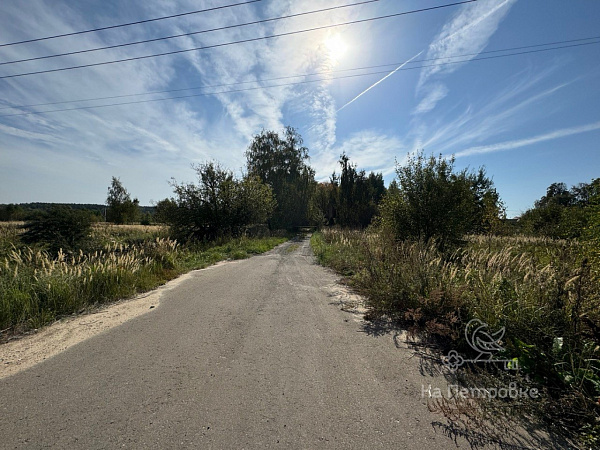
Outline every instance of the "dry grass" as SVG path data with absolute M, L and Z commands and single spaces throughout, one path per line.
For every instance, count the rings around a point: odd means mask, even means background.
M 101 230 L 110 232 L 113 231 L 129 231 L 146 232 L 144 233 L 153 232 L 161 232 L 165 231 L 169 228 L 164 225 L 152 225 L 130 224 L 114 224 L 106 222 L 97 222 L 93 224 L 94 230 Z
M 349 283 L 368 298 L 369 318 L 385 316 L 394 319 L 435 343 L 443 354 L 451 348 L 468 357 L 473 351 L 464 340 L 464 326 L 470 319 L 476 318 L 488 324 L 491 330 L 506 329 L 503 345 L 507 358 L 517 358 L 522 371 L 545 393 L 545 402 L 533 405 L 540 414 L 573 429 L 586 424 L 598 427 L 600 387 L 600 287 L 593 279 L 584 246 L 575 241 L 557 240 L 519 236 L 509 237 L 469 236 L 462 248 L 448 254 L 440 253 L 434 244 L 410 241 L 399 241 L 375 231 L 326 230 L 314 235 L 311 243 L 319 260 L 346 275 Z
M 266 251 L 283 242 L 286 238 L 239 239 L 224 241 L 220 245 L 207 243 L 198 247 L 182 247 L 175 241 L 168 238 L 167 228 L 160 226 L 96 224 L 84 249 L 71 253 L 59 251 L 57 255 L 50 254 L 39 246 L 29 247 L 20 242 L 18 225 L 0 227 L 0 339 L 8 333 L 17 333 L 32 328 L 37 328 L 62 316 L 77 312 L 90 306 L 129 297 L 138 293 L 152 289 L 187 271 L 208 266 L 224 259 L 240 259 Z
M 21 226 L 25 224 L 25 222 L 21 221 L 3 221 L 5 222 L 0 221 L 0 229 L 7 228 L 17 227 Z
M 177 243 L 163 238 L 157 238 L 142 245 L 130 245 L 119 243 L 108 243 L 101 249 L 89 254 L 82 252 L 67 255 L 61 251 L 55 258 L 43 250 L 28 247 L 12 249 L 0 264 L 0 329 L 36 328 L 59 316 L 76 311 L 90 304 L 100 303 L 132 295 L 141 290 L 152 288 L 163 280 L 176 276 L 175 261 L 178 251 Z

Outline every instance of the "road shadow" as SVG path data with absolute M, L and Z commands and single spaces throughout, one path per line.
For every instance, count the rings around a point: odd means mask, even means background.
M 389 322 L 381 320 L 367 321 L 365 320 L 361 325 L 361 331 L 366 334 L 373 337 L 380 337 L 392 334 L 395 344 L 399 336 L 401 336 L 403 330 Z
M 516 436 L 514 434 L 510 437 L 512 442 L 496 437 L 489 433 L 483 433 L 460 425 L 456 423 L 444 423 L 439 421 L 435 421 L 431 423 L 434 430 L 441 433 L 453 441 L 457 447 L 459 444 L 459 440 L 466 441 L 472 449 L 485 449 L 493 448 L 511 450 L 536 450 L 541 448 L 572 448 L 568 443 L 564 442 L 558 447 L 556 441 L 552 441 L 541 436 L 537 435 L 534 439 Z
M 428 410 L 444 420 L 432 420 L 431 425 L 435 431 L 443 434 L 457 446 L 467 444 L 473 449 L 488 449 L 529 450 L 545 448 L 572 449 L 577 447 L 561 434 L 557 433 L 539 421 L 517 413 L 513 416 L 493 416 L 486 410 L 480 414 L 478 403 L 438 402 L 428 399 Z M 442 384 L 465 387 L 465 378 L 458 373 L 450 371 L 444 364 L 442 348 L 435 343 L 413 334 L 399 323 L 384 318 L 375 320 L 363 320 L 358 331 L 374 338 L 390 337 L 396 348 L 409 350 L 414 358 L 418 358 L 418 372 L 424 379 L 430 381 L 437 380 Z
M 560 432 L 556 432 L 547 424 L 528 416 L 515 405 L 498 404 L 499 414 L 494 415 L 495 410 L 484 403 L 490 399 L 479 399 L 471 404 L 451 403 L 437 408 L 429 398 L 427 406 L 431 413 L 437 415 L 437 419 L 431 421 L 431 426 L 438 432 L 445 436 L 457 446 L 467 445 L 474 449 L 489 448 L 521 450 L 547 448 L 572 449 L 577 447 Z M 418 359 L 418 372 L 423 377 L 424 385 L 437 380 L 441 386 L 450 385 L 466 387 L 465 377 L 449 370 L 444 363 L 444 357 L 446 353 L 439 343 L 420 335 L 412 333 L 409 327 L 388 318 L 369 318 L 368 311 L 365 307 L 365 299 L 343 279 L 338 279 L 335 283 L 325 288 L 332 301 L 328 303 L 354 315 L 359 327 L 357 331 L 375 339 L 392 339 L 393 344 L 397 349 L 411 352 L 410 358 Z M 484 381 L 474 378 L 475 386 Z M 506 413 L 508 405 L 514 412 Z M 468 385 L 474 386 L 471 378 Z M 501 378 L 500 382 L 507 381 Z

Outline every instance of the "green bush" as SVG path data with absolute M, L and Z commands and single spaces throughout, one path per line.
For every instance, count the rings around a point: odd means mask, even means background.
M 432 156 L 426 158 L 422 152 L 410 158 L 404 166 L 397 165 L 398 189 L 389 189 L 380 207 L 380 224 L 386 232 L 391 232 L 399 239 L 414 239 L 426 242 L 435 239 L 440 249 L 450 248 L 457 244 L 467 233 L 491 231 L 500 218 L 502 206 L 492 182 L 481 168 L 478 172 L 454 171 L 454 159 L 436 158 Z
M 593 229 L 594 212 L 599 202 L 600 194 L 600 178 L 587 183 L 581 183 L 572 187 L 568 191 L 565 183 L 554 183 L 549 186 L 545 195 L 535 202 L 535 206 L 527 211 L 520 217 L 519 222 L 522 232 L 533 235 L 543 236 L 558 239 L 589 238 L 589 228 Z M 587 227 L 589 222 L 592 227 Z
M 255 176 L 247 176 L 240 180 L 236 179 L 231 171 L 226 170 L 214 162 L 196 166 L 199 183 L 178 184 L 174 182 L 173 186 L 177 200 L 164 200 L 157 205 L 157 214 L 170 225 L 173 236 L 182 241 L 212 241 L 223 237 L 240 236 L 250 224 L 266 223 L 272 212 L 275 204 L 271 188 Z
M 139 202 L 137 198 L 131 200 L 131 196 L 117 177 L 112 177 L 111 185 L 108 189 L 108 194 L 106 202 L 107 206 L 107 221 L 118 224 L 131 223 L 136 222 L 140 214 L 139 206 Z
M 92 216 L 87 211 L 74 210 L 67 207 L 54 207 L 50 211 L 38 213 L 37 217 L 24 225 L 25 230 L 20 239 L 27 244 L 42 244 L 52 253 L 56 253 L 61 249 L 68 251 L 78 250 L 88 238 L 90 234 L 92 220 Z

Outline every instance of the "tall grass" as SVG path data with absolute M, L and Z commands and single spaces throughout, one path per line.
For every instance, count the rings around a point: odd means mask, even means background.
M 177 252 L 177 244 L 173 241 L 158 238 L 138 246 L 132 246 L 120 244 L 107 244 L 104 249 L 88 254 L 80 252 L 70 256 L 60 251 L 57 257 L 52 257 L 45 251 L 31 248 L 13 249 L 4 260 L 0 268 L 0 325 L 2 329 L 21 324 L 37 327 L 58 316 L 77 311 L 89 304 L 100 303 L 131 295 L 138 291 L 150 288 L 174 275 L 174 259 Z
M 554 417 L 580 425 L 582 416 L 593 423 L 598 417 L 600 388 L 600 286 L 594 282 L 583 246 L 574 241 L 552 240 L 545 238 L 469 236 L 459 250 L 443 254 L 431 243 L 396 240 L 377 231 L 325 230 L 312 236 L 311 243 L 318 259 L 346 276 L 349 283 L 367 297 L 368 319 L 385 316 L 402 323 L 423 336 L 432 338 L 444 351 L 452 348 L 468 355 L 472 351 L 465 341 L 463 332 L 466 323 L 474 317 L 488 324 L 491 330 L 507 328 L 503 344 L 507 357 L 518 359 L 521 369 L 555 401 L 549 402 Z
M 90 306 L 128 297 L 140 292 L 149 290 L 187 271 L 204 267 L 224 259 L 242 259 L 256 253 L 262 253 L 285 241 L 285 238 L 235 239 L 212 245 L 208 243 L 201 247 L 183 247 L 167 237 L 164 229 L 144 227 L 122 227 L 110 226 L 94 228 L 90 249 L 72 253 L 61 252 L 53 256 L 40 247 L 31 247 L 21 244 L 18 239 L 19 230 L 15 227 L 0 227 L 0 331 L 17 332 L 42 326 L 61 316 L 77 312 Z

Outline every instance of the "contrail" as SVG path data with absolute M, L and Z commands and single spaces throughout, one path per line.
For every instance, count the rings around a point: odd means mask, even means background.
M 350 101 L 338 109 L 336 113 L 347 107 L 376 86 L 394 74 L 399 70 L 423 53 L 423 50 L 405 62 L 381 79 L 369 87 L 354 98 Z

